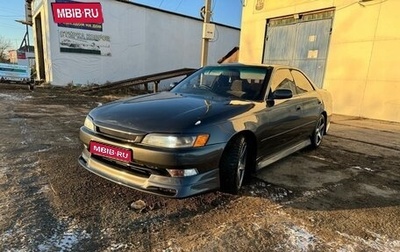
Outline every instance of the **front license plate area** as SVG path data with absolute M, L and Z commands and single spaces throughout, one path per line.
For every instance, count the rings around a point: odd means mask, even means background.
M 92 141 L 91 140 L 89 147 L 90 154 L 91 153 L 99 156 L 106 157 L 125 162 L 131 162 L 132 160 L 132 151 L 128 149 L 118 147 L 104 144 Z

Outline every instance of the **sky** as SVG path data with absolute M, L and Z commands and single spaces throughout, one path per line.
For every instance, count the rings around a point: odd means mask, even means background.
M 16 20 L 25 20 L 25 0 L 0 0 L 0 37 L 10 42 L 13 49 L 17 49 L 24 37 L 26 30 L 26 26 L 15 21 Z M 242 0 L 212 0 L 212 21 L 218 23 L 240 28 L 242 5 Z M 205 0 L 132 0 L 130 1 L 161 9 L 186 15 L 200 18 L 200 8 L 205 5 Z M 32 33 L 31 27 L 28 32 Z M 32 40 L 32 35 L 30 37 Z
M 0 37 L 9 41 L 13 48 L 19 47 L 24 36 L 26 31 L 25 25 L 16 22 L 15 20 L 25 20 L 25 0 L 0 0 Z

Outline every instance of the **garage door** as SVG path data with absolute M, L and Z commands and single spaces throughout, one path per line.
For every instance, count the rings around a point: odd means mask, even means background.
M 326 11 L 318 13 L 297 15 L 292 17 L 267 20 L 266 35 L 264 49 L 263 63 L 272 64 L 282 64 L 295 66 L 303 70 L 312 80 L 317 86 L 322 87 L 323 83 L 332 25 L 333 11 Z

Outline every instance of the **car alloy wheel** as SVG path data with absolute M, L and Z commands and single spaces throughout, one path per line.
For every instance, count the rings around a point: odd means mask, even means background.
M 321 114 L 317 122 L 311 139 L 312 145 L 312 147 L 316 148 L 319 147 L 322 141 L 323 137 L 325 133 L 325 129 L 326 125 L 325 123 L 325 119 L 324 115 Z
M 239 155 L 239 159 L 237 165 L 237 172 L 236 170 L 237 175 L 236 182 L 237 182 L 236 186 L 239 190 L 241 188 L 245 174 L 246 163 L 247 159 L 247 144 L 244 140 L 240 146 Z
M 237 136 L 228 144 L 221 159 L 220 166 L 220 183 L 221 191 L 233 194 L 237 194 L 243 183 L 245 177 L 248 158 L 248 148 L 246 140 L 243 136 Z

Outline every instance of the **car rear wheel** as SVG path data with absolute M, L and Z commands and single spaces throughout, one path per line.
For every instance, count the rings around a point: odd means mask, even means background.
M 325 132 L 326 125 L 326 121 L 324 115 L 321 114 L 317 122 L 312 135 L 311 138 L 311 144 L 312 148 L 316 148 L 320 146 L 322 142 Z
M 220 183 L 221 191 L 233 194 L 237 194 L 243 183 L 246 174 L 246 169 L 248 161 L 248 147 L 246 139 L 242 136 L 238 136 L 231 141 L 227 146 L 221 159 L 220 166 Z

